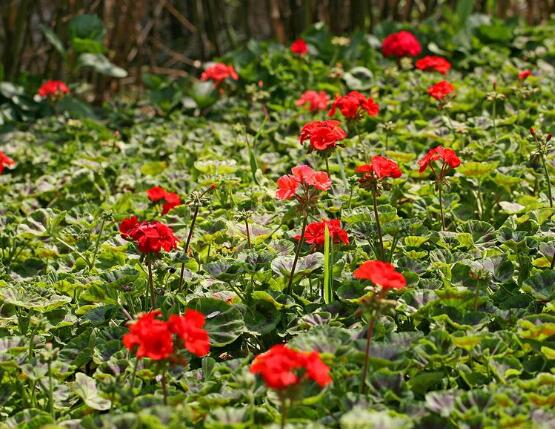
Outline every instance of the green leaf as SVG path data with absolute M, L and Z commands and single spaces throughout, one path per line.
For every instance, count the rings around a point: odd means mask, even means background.
M 188 307 L 203 313 L 206 317 L 206 324 L 205 328 L 209 334 L 211 346 L 216 347 L 222 347 L 235 341 L 242 333 L 245 329 L 245 325 L 241 311 L 235 306 L 228 304 L 224 301 L 212 298 L 196 298 L 188 302 Z
M 14 284 L 10 285 L 0 285 L 0 298 L 4 303 L 11 304 L 17 307 L 33 310 L 41 313 L 45 313 L 61 307 L 71 302 L 71 297 L 56 294 L 55 291 L 28 285 L 21 285 Z
M 51 29 L 41 24 L 40 28 L 45 36 L 46 38 L 63 57 L 65 57 L 66 53 L 66 51 L 61 40 L 58 37 Z
M 127 76 L 127 71 L 117 66 L 112 63 L 102 54 L 82 53 L 78 58 L 78 67 L 90 67 L 99 73 L 109 76 L 119 78 L 123 78 Z
M 72 388 L 75 392 L 85 403 L 89 407 L 95 410 L 103 411 L 111 408 L 111 401 L 100 396 L 96 386 L 96 381 L 92 378 L 83 373 L 77 373 L 75 376 L 75 382 L 72 384 Z

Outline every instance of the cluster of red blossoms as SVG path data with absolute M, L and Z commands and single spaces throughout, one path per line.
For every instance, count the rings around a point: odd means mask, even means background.
M 364 183 L 371 180 L 389 178 L 399 178 L 402 174 L 397 163 L 394 161 L 382 156 L 374 156 L 369 164 L 362 165 L 356 168 L 355 172 L 363 175 L 359 181 L 359 182 Z
M 452 168 L 457 168 L 461 163 L 461 161 L 455 152 L 451 149 L 445 148 L 442 146 L 437 146 L 427 152 L 423 158 L 418 161 L 420 173 L 424 172 L 429 166 L 433 169 L 433 162 L 438 160 L 442 160 L 444 164 L 449 166 Z
M 178 194 L 170 192 L 168 192 L 161 187 L 157 186 L 151 188 L 147 191 L 147 195 L 150 201 L 157 203 L 163 201 L 162 210 L 162 214 L 166 214 L 173 208 L 181 204 L 181 200 Z
M 382 52 L 385 57 L 395 57 L 399 58 L 404 57 L 415 57 L 421 54 L 422 49 L 420 44 L 416 37 L 411 32 L 405 31 L 401 31 L 389 35 L 382 41 Z
M 362 264 L 354 271 L 353 276 L 358 279 L 371 281 L 375 285 L 380 287 L 384 290 L 391 289 L 400 289 L 406 287 L 406 280 L 402 274 L 396 271 L 392 264 L 385 262 L 374 260 L 367 261 Z
M 527 78 L 533 74 L 532 71 L 527 69 L 528 70 L 524 70 L 518 73 L 518 79 L 522 81 L 526 80 Z
M 332 380 L 329 374 L 330 369 L 321 359 L 317 352 L 300 352 L 283 345 L 275 345 L 266 352 L 256 356 L 250 368 L 251 373 L 260 375 L 268 387 L 278 390 L 283 390 L 296 387 L 304 381 L 312 380 L 320 386 L 324 387 L 329 384 Z
M 340 126 L 340 122 L 333 120 L 327 120 L 323 121 L 312 121 L 303 126 L 299 138 L 301 144 L 308 140 L 309 140 L 311 149 L 319 151 L 324 151 L 328 149 L 336 147 L 338 142 L 346 138 L 347 134 Z
M 40 97 L 46 97 L 55 99 L 60 98 L 64 95 L 69 93 L 69 89 L 65 83 L 60 81 L 51 80 L 46 82 L 41 85 L 37 92 Z
M 138 358 L 149 358 L 156 361 L 163 360 L 173 357 L 177 343 L 181 344 L 187 351 L 199 357 L 207 355 L 210 349 L 210 345 L 208 333 L 204 328 L 205 324 L 205 316 L 201 313 L 194 310 L 186 310 L 183 315 L 171 315 L 167 321 L 160 320 L 161 311 L 155 310 L 144 314 L 136 321 L 129 325 L 129 332 L 123 336 L 123 344 L 129 350 L 134 351 Z
M 15 165 L 15 161 L 6 155 L 4 152 L 0 151 L 0 173 L 2 173 L 3 172 L 5 167 L 12 167 Z
M 444 80 L 429 87 L 427 91 L 429 95 L 439 101 L 442 101 L 444 98 L 455 90 L 455 87 L 450 83 Z
M 416 68 L 423 71 L 436 71 L 444 75 L 448 73 L 451 68 L 451 64 L 445 58 L 436 56 L 425 56 L 422 58 L 417 60 L 415 64 Z
M 119 229 L 122 237 L 127 240 L 131 240 L 135 242 L 140 252 L 145 254 L 158 253 L 163 249 L 167 252 L 177 248 L 177 244 L 178 240 L 175 236 L 172 229 L 168 226 L 157 221 L 145 221 L 139 222 L 136 216 L 132 216 L 123 220 L 120 224 Z
M 304 242 L 317 246 L 324 246 L 325 242 L 325 229 L 327 225 L 330 239 L 336 244 L 342 243 L 348 246 L 349 242 L 349 239 L 346 231 L 341 228 L 341 223 L 339 219 L 327 220 L 324 219 L 320 222 L 313 222 L 307 225 L 304 235 Z M 297 240 L 302 239 L 300 234 L 293 237 Z
M 290 46 L 290 51 L 294 54 L 296 54 L 302 56 L 306 55 L 309 51 L 307 43 L 301 38 L 299 38 L 292 42 Z
M 324 110 L 326 110 L 330 100 L 329 96 L 326 92 L 322 91 L 317 92 L 313 90 L 305 91 L 295 103 L 297 106 L 301 106 L 308 105 L 310 112 L 314 112 Z
M 200 78 L 201 81 L 206 81 L 211 80 L 217 86 L 221 84 L 225 80 L 229 78 L 234 80 L 238 80 L 240 78 L 232 65 L 227 65 L 223 63 L 215 63 L 204 70 Z
M 318 190 L 328 190 L 331 186 L 331 180 L 326 172 L 320 171 L 315 171 L 307 165 L 301 165 L 296 167 L 292 168 L 292 174 L 281 176 L 277 181 L 278 188 L 276 192 L 276 198 L 283 200 L 288 200 L 299 196 L 297 192 L 300 186 L 304 191 L 308 191 L 310 188 L 314 188 Z
M 357 91 L 352 91 L 343 96 L 337 96 L 330 109 L 329 116 L 333 116 L 337 108 L 346 119 L 355 119 L 360 115 L 361 111 L 366 111 L 369 116 L 376 116 L 379 112 L 379 107 L 371 97 L 366 98 L 364 95 Z

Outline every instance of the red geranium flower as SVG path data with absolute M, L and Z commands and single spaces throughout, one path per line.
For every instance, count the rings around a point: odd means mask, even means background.
M 420 173 L 424 172 L 430 164 L 434 161 L 441 159 L 445 165 L 449 165 L 450 167 L 455 168 L 459 166 L 461 162 L 455 152 L 451 149 L 445 148 L 442 146 L 437 146 L 427 152 L 423 158 L 418 161 Z
M 301 38 L 299 38 L 292 42 L 291 46 L 290 44 L 290 49 L 292 53 L 297 54 L 303 56 L 307 54 L 309 52 L 307 43 Z
M 427 90 L 428 94 L 434 98 L 440 101 L 444 99 L 448 95 L 455 90 L 453 85 L 447 81 L 443 80 L 431 86 Z
M 302 94 L 300 98 L 294 103 L 298 106 L 302 106 L 308 104 L 309 110 L 313 112 L 326 109 L 329 103 L 330 99 L 329 95 L 323 91 L 317 92 L 312 90 L 308 90 Z
M 207 355 L 210 349 L 209 337 L 207 332 L 204 327 L 205 325 L 205 315 L 197 311 L 188 309 L 186 310 L 184 315 L 171 315 L 168 321 L 170 326 L 170 330 L 178 336 L 182 340 L 183 344 L 188 351 L 197 356 L 200 357 Z
M 523 81 L 527 79 L 528 77 L 532 75 L 532 71 L 530 70 L 524 70 L 518 73 L 518 79 Z
M 174 347 L 172 335 L 167 322 L 157 319 L 161 312 L 157 310 L 142 315 L 137 321 L 130 324 L 128 333 L 123 336 L 123 343 L 126 348 L 130 350 L 136 350 L 136 356 L 139 358 L 147 357 L 154 360 L 162 360 L 167 358 L 173 354 Z
M 347 134 L 340 126 L 340 122 L 333 120 L 327 120 L 323 121 L 312 121 L 303 126 L 300 135 L 299 140 L 301 144 L 306 140 L 310 140 L 311 149 L 322 151 L 336 147 L 338 141 L 340 141 L 346 138 Z
M 285 175 L 280 177 L 277 181 L 278 188 L 276 192 L 277 199 L 286 200 L 299 196 L 297 192 L 300 186 L 306 193 L 311 186 L 318 190 L 328 190 L 331 186 L 331 180 L 325 171 L 315 171 L 307 165 L 301 165 L 296 167 L 292 168 L 292 175 Z
M 137 245 L 140 252 L 145 253 L 159 253 L 162 249 L 167 252 L 177 248 L 177 239 L 174 234 L 172 229 L 166 225 L 156 221 L 146 222 L 148 221 L 138 222 L 136 215 L 123 220 L 119 227 L 122 237 L 128 240 L 133 240 Z
M 178 194 L 169 192 L 158 186 L 156 186 L 151 188 L 147 191 L 147 195 L 150 201 L 155 202 L 164 201 L 162 208 L 162 214 L 166 214 L 173 208 L 181 204 L 181 200 Z
M 451 67 L 451 64 L 444 58 L 436 56 L 426 56 L 416 61 L 415 65 L 417 69 L 424 70 L 422 71 L 434 70 L 442 74 L 447 74 Z
M 294 387 L 306 380 L 311 380 L 317 383 L 319 386 L 324 387 L 332 381 L 329 372 L 329 367 L 323 363 L 318 353 L 313 351 L 309 353 L 296 351 L 284 345 L 275 345 L 266 352 L 255 357 L 250 369 L 251 373 L 256 374 L 260 374 L 267 386 L 273 389 L 281 390 Z
M 411 33 L 407 31 L 401 31 L 389 35 L 383 40 L 382 47 L 382 52 L 385 57 L 396 57 L 398 58 L 407 56 L 412 57 L 420 55 L 421 51 L 421 45 L 415 36 Z
M 343 96 L 337 96 L 330 109 L 329 116 L 333 116 L 338 108 L 343 116 L 348 119 L 355 119 L 359 115 L 361 110 L 366 111 L 369 116 L 376 116 L 379 112 L 379 107 L 371 97 L 366 98 L 364 95 L 357 91 L 352 91 Z
M 394 267 L 390 263 L 375 260 L 367 261 L 362 264 L 353 272 L 354 278 L 368 280 L 383 289 L 391 289 L 393 288 L 398 289 L 406 287 L 406 280 L 402 274 L 396 271 Z
M 64 95 L 69 93 L 69 89 L 65 83 L 60 81 L 51 80 L 46 82 L 42 84 L 38 90 L 37 94 L 41 97 L 60 98 Z
M 336 244 L 343 243 L 348 246 L 349 242 L 348 236 L 346 231 L 342 229 L 340 220 L 335 219 L 333 220 L 324 220 L 320 222 L 314 222 L 307 225 L 304 235 L 304 240 L 306 243 L 318 246 L 323 246 L 325 243 L 325 228 L 327 224 L 330 238 Z M 295 239 L 300 240 L 301 236 L 300 234 L 294 237 Z
M 209 80 L 213 81 L 216 86 L 220 85 L 223 81 L 229 78 L 236 80 L 239 78 L 233 66 L 222 63 L 215 63 L 204 70 L 200 78 L 201 81 L 205 81 Z
M 356 168 L 355 172 L 363 175 L 360 182 L 373 179 L 383 179 L 388 177 L 395 178 L 401 177 L 402 173 L 398 166 L 398 164 L 394 161 L 382 156 L 374 156 L 369 164 L 362 165 Z
M 2 173 L 3 172 L 5 167 L 12 167 L 16 164 L 14 160 L 7 156 L 4 152 L 0 151 L 0 173 Z

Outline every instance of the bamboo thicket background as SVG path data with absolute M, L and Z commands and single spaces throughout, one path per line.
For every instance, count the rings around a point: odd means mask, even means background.
M 239 46 L 247 40 L 272 38 L 284 43 L 294 39 L 315 22 L 324 22 L 335 34 L 346 34 L 356 30 L 371 32 L 375 26 L 384 21 L 414 22 L 456 13 L 459 7 L 471 8 L 473 12 L 483 13 L 504 19 L 517 16 L 530 24 L 537 24 L 547 19 L 555 10 L 555 0 L 0 0 L 0 50 L 4 80 L 14 80 L 23 73 L 54 78 L 64 74 L 62 58 L 47 41 L 41 29 L 41 25 L 52 29 L 63 40 L 67 36 L 69 19 L 80 14 L 97 14 L 106 26 L 105 44 L 106 54 L 112 62 L 128 70 L 129 74 L 126 83 L 136 82 L 143 70 L 161 74 L 182 76 L 201 66 L 203 61 L 213 58 Z

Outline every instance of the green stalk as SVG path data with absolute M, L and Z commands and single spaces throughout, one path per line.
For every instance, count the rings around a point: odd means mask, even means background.
M 94 253 L 93 253 L 91 262 L 89 264 L 89 269 L 90 271 L 94 267 L 96 260 L 102 235 L 106 220 L 104 216 L 103 217 L 101 224 L 100 229 L 95 245 Z
M 48 371 L 48 375 L 49 389 L 48 393 L 49 411 L 52 418 L 55 418 L 54 410 L 53 391 L 52 373 L 51 366 L 51 361 L 49 358 L 47 365 Z
M 442 229 L 444 232 L 446 228 L 445 225 L 445 220 L 443 206 L 442 186 L 441 180 L 439 181 L 438 182 L 438 187 L 439 199 L 440 211 L 441 219 Z
M 147 257 L 148 276 L 148 280 L 150 293 L 150 297 L 152 310 L 154 310 L 156 306 L 156 299 L 154 286 L 153 281 L 152 265 L 152 261 L 150 257 Z
M 547 183 L 547 187 L 548 193 L 549 202 L 551 209 L 553 206 L 553 202 L 551 184 L 549 175 L 547 165 L 545 161 L 545 157 L 542 153 L 541 158 L 544 170 Z
M 492 117 L 494 132 L 494 143 L 497 143 L 497 135 L 496 116 L 496 99 L 494 99 L 493 102 Z
M 184 254 L 187 255 L 188 250 L 190 242 L 191 241 L 194 228 L 200 207 L 200 205 L 195 205 L 195 207 L 188 235 L 184 249 Z M 182 262 L 180 272 L 180 276 L 178 289 L 180 293 L 182 291 L 184 276 L 185 262 Z
M 303 219 L 303 221 L 300 238 L 296 248 L 293 264 L 289 278 L 287 289 L 288 294 L 291 295 L 292 293 L 292 284 L 294 275 L 298 260 L 301 248 L 304 241 L 304 236 L 307 224 L 308 216 L 308 212 L 305 212 Z
M 374 213 L 376 221 L 376 227 L 379 241 L 378 246 L 378 255 L 380 260 L 384 261 L 384 249 L 382 233 L 377 204 L 377 195 L 376 184 L 372 188 L 373 205 Z
M 330 267 L 330 238 L 329 229 L 326 223 L 325 228 L 324 239 L 325 237 L 324 246 L 324 276 L 323 293 L 323 297 L 325 304 L 329 304 L 331 302 Z
M 362 374 L 360 391 L 363 395 L 366 394 L 367 387 L 366 386 L 367 375 L 368 371 L 370 347 L 373 335 L 375 323 L 377 317 L 377 313 L 375 318 L 374 316 L 370 322 L 367 329 L 367 335 L 365 351 L 365 355 L 364 366 Z
M 164 401 L 164 405 L 167 405 L 168 401 L 167 402 L 168 397 L 167 380 L 167 369 L 165 365 L 163 370 L 161 382 L 163 394 Z

